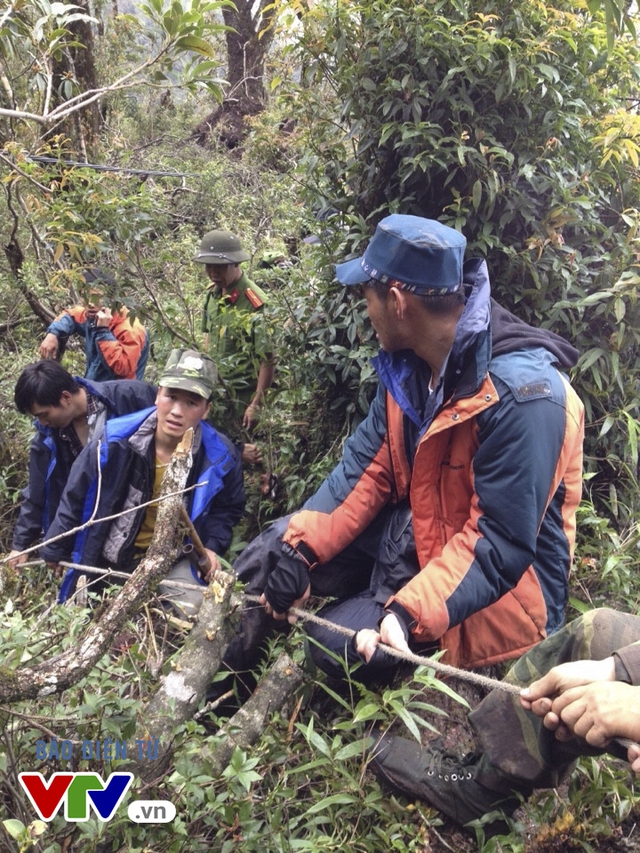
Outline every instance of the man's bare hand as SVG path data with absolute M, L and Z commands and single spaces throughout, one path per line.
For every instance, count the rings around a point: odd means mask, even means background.
M 555 667 L 542 677 L 521 691 L 521 702 L 523 707 L 540 717 L 544 717 L 550 710 L 554 699 L 569 689 L 596 682 L 611 681 L 615 680 L 615 663 L 612 656 L 600 661 L 583 660 L 565 663 Z
M 594 747 L 603 748 L 615 737 L 624 737 L 640 742 L 640 719 L 637 713 L 636 704 L 640 698 L 640 688 L 615 681 L 615 662 L 613 656 L 600 661 L 577 661 L 559 665 L 521 692 L 521 705 L 543 719 L 544 726 L 555 733 L 556 739 L 564 742 L 578 736 Z M 629 747 L 628 758 L 634 772 L 640 772 L 640 746 Z
M 398 619 L 393 613 L 389 613 L 381 620 L 379 632 L 372 629 L 361 629 L 356 636 L 356 649 L 358 653 L 368 664 L 380 642 L 384 643 L 399 651 L 410 652 L 403 630 Z
M 208 571 L 203 576 L 203 580 L 208 583 L 215 579 L 218 572 L 222 570 L 222 565 L 218 556 L 215 552 L 209 549 L 205 548 L 205 550 L 209 559 L 210 566 Z
M 57 336 L 51 333 L 47 333 L 40 345 L 39 352 L 42 359 L 56 359 L 59 344 Z
M 636 741 L 640 741 L 640 720 L 637 710 L 637 703 L 640 698 L 640 688 L 621 682 L 598 682 L 571 688 L 560 695 L 553 702 L 551 711 L 544 717 L 544 726 L 556 732 L 556 738 L 563 740 L 573 737 L 580 737 L 594 747 L 603 748 L 615 737 L 625 737 Z
M 368 663 L 371 659 L 380 641 L 380 633 L 372 629 L 362 629 L 356 633 L 355 645 L 357 653 Z
M 243 464 L 260 464 L 262 461 L 262 455 L 260 449 L 255 444 L 249 443 L 245 443 L 242 448 L 241 459 Z
M 252 402 L 247 407 L 243 415 L 242 425 L 244 429 L 251 431 L 257 422 L 258 416 L 258 403 Z
M 13 568 L 16 569 L 20 568 L 27 560 L 27 555 L 22 553 L 18 550 L 12 550 L 6 559 L 6 563 Z
M 102 328 L 108 327 L 112 319 L 112 314 L 111 310 L 107 307 L 103 307 L 96 313 L 96 326 Z
M 276 620 L 281 621 L 287 620 L 290 624 L 294 624 L 297 620 L 298 617 L 294 614 L 289 612 L 283 613 L 276 613 L 268 602 L 264 594 L 260 595 L 260 603 L 265 607 L 265 611 Z M 303 609 L 310 595 L 310 583 L 301 597 L 293 602 L 291 606 L 293 608 L 298 608 Z

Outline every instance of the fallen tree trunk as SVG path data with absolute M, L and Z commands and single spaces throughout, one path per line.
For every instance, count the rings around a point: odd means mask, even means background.
M 105 608 L 100 617 L 90 624 L 84 635 L 73 648 L 34 666 L 12 670 L 6 667 L 0 667 L 0 703 L 8 703 L 62 692 L 83 678 L 107 651 L 113 638 L 129 616 L 147 597 L 152 587 L 167 573 L 175 552 L 175 538 L 182 497 L 177 494 L 159 502 L 153 539 L 145 557 L 130 578 Z M 161 496 L 184 490 L 192 462 L 191 446 L 193 430 L 188 430 L 174 454 L 163 481 Z
M 248 700 L 228 721 L 219 731 L 220 742 L 213 748 L 202 748 L 201 757 L 210 767 L 212 776 L 217 777 L 228 764 L 236 747 L 246 748 L 257 742 L 273 714 L 282 709 L 286 701 L 304 681 L 304 673 L 287 654 L 282 654 Z
M 142 722 L 136 733 L 136 742 L 146 742 L 146 760 L 136 762 L 129 769 L 147 781 L 160 775 L 164 770 L 173 753 L 172 735 L 176 726 L 192 717 L 219 667 L 226 648 L 233 637 L 238 623 L 242 604 L 239 598 L 233 594 L 234 576 L 223 573 L 206 589 L 196 623 L 183 645 L 171 662 L 172 670 L 162 677 L 160 687 L 140 714 Z

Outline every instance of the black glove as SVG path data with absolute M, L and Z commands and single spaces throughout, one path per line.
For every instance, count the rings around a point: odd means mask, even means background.
M 286 613 L 294 601 L 302 597 L 309 584 L 309 572 L 304 562 L 299 558 L 289 554 L 283 553 L 276 568 L 271 572 L 264 590 L 265 599 L 277 614 Z

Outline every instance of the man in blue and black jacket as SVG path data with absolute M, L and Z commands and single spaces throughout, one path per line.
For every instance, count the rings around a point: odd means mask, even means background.
M 136 380 L 118 380 L 94 382 L 73 376 L 54 360 L 42 360 L 26 366 L 15 385 L 14 399 L 18 412 L 35 417 L 36 433 L 31 442 L 29 461 L 29 481 L 23 492 L 19 515 L 14 531 L 10 558 L 13 565 L 18 566 L 26 560 L 26 556 L 16 556 L 45 537 L 54 517 L 73 465 L 85 445 L 95 436 L 100 434 L 108 420 L 152 405 L 156 396 L 156 387 Z

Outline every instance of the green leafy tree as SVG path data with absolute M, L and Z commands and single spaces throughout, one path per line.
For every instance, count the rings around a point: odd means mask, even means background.
M 136 56 L 123 67 L 117 63 L 103 69 L 106 79 L 89 89 L 82 89 L 83 76 L 76 74 L 76 59 L 92 47 L 78 41 L 78 25 L 88 26 L 99 22 L 82 7 L 67 3 L 44 0 L 11 0 L 0 18 L 0 116 L 3 120 L 5 138 L 14 138 L 23 122 L 33 123 L 43 129 L 53 128 L 62 120 L 93 105 L 109 94 L 156 83 L 192 88 L 205 85 L 219 98 L 222 90 L 210 71 L 217 65 L 215 50 L 207 40 L 224 29 L 214 15 L 229 4 L 229 0 L 177 0 L 166 7 L 162 0 L 151 0 L 141 3 L 139 15 L 121 15 L 112 26 L 134 30 L 137 46 Z
M 590 422 L 588 449 L 595 493 L 610 503 L 611 486 L 619 491 L 615 512 L 632 513 L 636 494 L 638 392 L 635 377 L 638 353 L 637 257 L 639 128 L 632 113 L 640 98 L 638 49 L 633 38 L 620 34 L 609 57 L 604 17 L 561 3 L 550 4 L 500 1 L 417 4 L 406 0 L 316 6 L 307 16 L 299 56 L 306 75 L 295 101 L 307 127 L 305 164 L 315 205 L 330 204 L 341 214 L 332 221 L 350 231 L 340 248 L 356 251 L 381 217 L 392 211 L 436 218 L 462 230 L 469 240 L 469 252 L 487 258 L 497 299 L 526 319 L 564 333 L 582 352 L 577 374 Z M 607 452 L 599 445 L 604 427 L 607 431 Z

